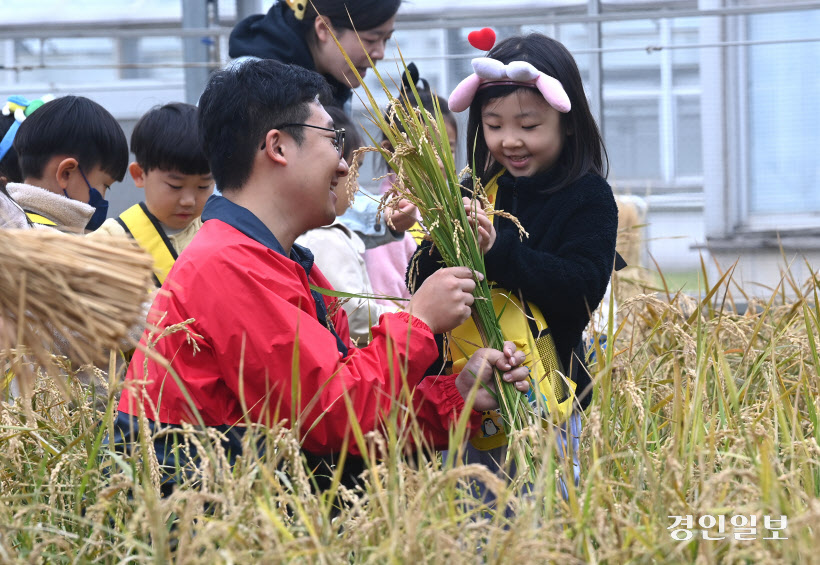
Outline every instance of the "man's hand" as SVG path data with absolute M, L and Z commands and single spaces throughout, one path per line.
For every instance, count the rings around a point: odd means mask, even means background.
M 397 209 L 391 209 L 388 213 L 390 220 L 387 225 L 395 232 L 401 233 L 406 231 L 414 225 L 417 221 L 417 207 L 405 199 L 399 201 Z
M 427 324 L 434 333 L 444 333 L 457 327 L 467 320 L 471 313 L 470 307 L 474 301 L 473 292 L 476 286 L 473 271 L 466 267 L 453 267 L 438 270 L 426 280 L 412 297 L 408 305 L 407 311 Z M 480 273 L 476 273 L 480 280 L 484 277 Z
M 516 351 L 515 345 L 508 341 L 504 343 L 503 351 L 486 348 L 479 349 L 473 354 L 457 377 L 455 383 L 460 395 L 467 400 L 476 380 L 482 381 L 483 387 L 480 383 L 477 391 L 473 408 L 478 411 L 492 410 L 499 407 L 498 403 L 491 393 L 485 389 L 485 385 L 497 393 L 492 368 L 496 368 L 503 372 L 503 378 L 505 382 L 514 383 L 516 389 L 523 393 L 529 389 L 528 377 L 530 372 L 529 368 L 523 365 L 525 354 L 521 351 Z
M 479 246 L 485 255 L 492 247 L 496 239 L 496 232 L 492 222 L 482 207 L 480 202 L 463 196 L 463 201 L 468 220 L 472 229 L 477 229 Z

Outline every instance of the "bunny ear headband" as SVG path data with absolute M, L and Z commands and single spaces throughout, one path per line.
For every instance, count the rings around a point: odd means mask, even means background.
M 478 90 L 486 86 L 503 85 L 523 85 L 536 88 L 550 105 L 561 113 L 570 112 L 571 106 L 569 98 L 560 82 L 556 79 L 538 70 L 526 61 L 513 61 L 507 64 L 492 58 L 483 57 L 473 59 L 471 63 L 475 73 L 459 83 L 449 96 L 448 103 L 449 109 L 454 112 L 460 112 L 469 108 Z M 491 49 L 495 41 L 495 33 L 490 27 L 468 34 L 469 43 L 479 49 Z
M 32 113 L 44 104 L 54 99 L 53 95 L 46 95 L 36 100 L 28 101 L 25 97 L 14 95 L 9 97 L 6 103 L 0 111 L 4 116 L 14 115 L 15 119 L 0 142 L 0 160 L 2 160 L 12 146 L 17 131 L 21 123 Z

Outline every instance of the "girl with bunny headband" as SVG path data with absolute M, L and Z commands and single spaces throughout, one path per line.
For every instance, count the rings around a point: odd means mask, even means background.
M 612 190 L 606 181 L 607 161 L 601 135 L 587 104 L 578 68 L 571 54 L 559 41 L 535 33 L 506 39 L 472 62 L 475 73 L 461 82 L 449 97 L 449 108 L 456 113 L 469 109 L 466 149 L 491 209 L 486 211 L 472 195 L 474 182 L 466 179 L 465 204 L 472 212 L 484 255 L 487 278 L 515 304 L 506 311 L 517 313 L 532 335 L 520 339 L 533 345 L 529 360 L 534 382 L 546 383 L 547 411 L 558 430 L 557 441 L 561 457 L 572 455 L 574 481 L 579 481 L 577 450 L 581 426 L 580 412 L 590 404 L 591 382 L 581 360 L 583 356 L 582 332 L 604 296 L 614 265 L 618 213 Z M 500 470 L 507 442 L 499 414 L 487 414 L 494 423 L 466 447 L 465 458 L 468 463 L 482 463 L 494 470 Z M 408 279 L 418 285 L 440 267 L 440 256 L 425 241 L 411 264 Z M 469 353 L 471 338 L 450 349 L 449 358 L 458 367 L 460 357 Z M 514 220 L 492 214 L 492 208 L 513 214 L 528 235 L 522 237 Z M 471 335 L 471 321 L 453 332 L 453 342 L 459 333 Z

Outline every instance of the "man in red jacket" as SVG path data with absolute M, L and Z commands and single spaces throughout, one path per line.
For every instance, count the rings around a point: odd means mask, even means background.
M 217 428 L 226 434 L 228 451 L 234 456 L 241 451 L 241 432 L 250 424 L 274 424 L 283 420 L 299 432 L 303 450 L 311 462 L 331 462 L 349 440 L 354 463 L 344 471 L 355 475 L 358 447 L 350 436 L 349 403 L 363 432 L 377 429 L 394 402 L 411 403 L 424 436 L 431 446 L 446 446 L 449 429 L 464 408 L 464 401 L 478 379 L 490 384 L 493 365 L 523 392 L 528 388 L 522 354 L 509 342 L 502 351 L 480 350 L 459 375 L 423 377 L 438 353 L 433 335 L 456 327 L 469 317 L 475 284 L 467 268 L 443 269 L 431 277 L 412 298 L 405 313 L 383 314 L 367 348 L 352 348 L 344 311 L 314 289 L 331 286 L 314 264 L 309 250 L 293 243 L 302 232 L 333 222 L 337 189 L 343 189 L 348 167 L 342 156 L 343 131 L 337 130 L 318 99 L 329 94 L 324 80 L 314 72 L 264 59 L 214 74 L 200 100 L 199 117 L 200 133 L 213 176 L 224 197 L 211 196 L 202 214 L 203 227 L 175 263 L 153 305 L 148 320 L 164 333 L 147 330 L 126 374 L 129 382 L 121 397 L 114 443 L 127 444 L 136 437 L 138 416 L 145 415 L 151 429 L 179 426 L 184 423 Z M 165 434 L 155 441 L 158 459 L 167 470 L 179 464 Z M 481 410 L 496 406 L 494 396 L 479 386 L 473 408 Z M 480 427 L 480 411 L 471 413 L 470 426 Z M 178 478 L 167 472 L 165 493 Z M 171 327 L 190 320 L 184 330 Z M 162 359 L 144 351 L 153 347 Z

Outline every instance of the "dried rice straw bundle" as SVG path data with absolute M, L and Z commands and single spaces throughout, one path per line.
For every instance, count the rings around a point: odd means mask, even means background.
M 385 117 L 367 85 L 359 78 L 369 103 L 365 102 L 371 120 L 393 147 L 392 151 L 386 150 L 368 133 L 372 143 L 385 159 L 396 176 L 393 189 L 386 194 L 382 206 L 390 206 L 403 197 L 418 207 L 426 234 L 433 242 L 448 267 L 464 266 L 485 275 L 484 257 L 478 243 L 477 230 L 470 226 L 462 199 L 462 187 L 459 182 L 460 173 L 456 171 L 453 152 L 446 134 L 445 122 L 437 98 L 433 97 L 434 110 L 431 114 L 423 108 L 418 92 L 411 81 L 411 94 L 403 90 L 400 98 L 394 97 L 374 65 L 372 69 L 388 98 L 388 111 Z M 525 396 L 503 380 L 496 370 L 497 396 L 508 438 L 512 437 L 512 432 L 524 430 L 539 424 L 540 420 Z M 486 276 L 481 280 L 475 277 L 476 287 L 473 317 L 485 347 L 502 350 L 504 339 L 492 303 L 491 293 Z M 528 472 L 530 480 L 535 480 L 536 472 L 530 442 L 511 443 L 509 447 L 519 470 Z M 502 213 L 491 209 L 473 171 L 476 187 L 472 198 L 481 202 L 490 215 Z M 345 54 L 350 70 L 358 75 L 355 66 Z M 415 98 L 415 109 L 410 102 L 410 96 Z
M 149 297 L 153 259 L 130 239 L 112 237 L 86 238 L 50 230 L 0 230 L 0 317 L 0 361 L 11 361 L 15 375 L 25 378 L 28 372 L 20 361 L 23 354 L 41 367 L 51 370 L 55 343 L 65 342 L 73 360 L 81 364 L 92 363 L 107 348 L 117 348 L 133 326 L 144 317 L 142 305 Z M 0 363 L 5 374 L 7 363 Z

